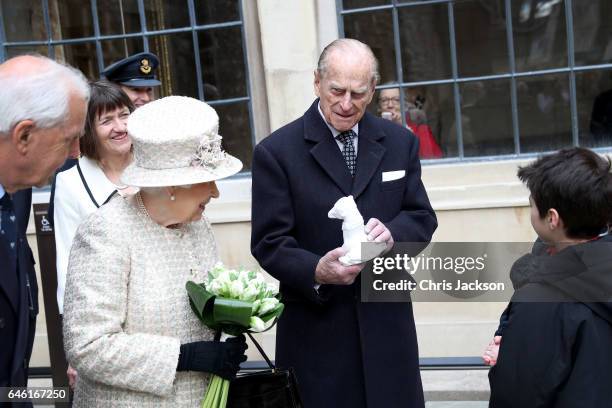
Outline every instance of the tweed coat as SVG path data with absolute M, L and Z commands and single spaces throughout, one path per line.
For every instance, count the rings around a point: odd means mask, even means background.
M 138 209 L 132 198 L 115 197 L 87 218 L 78 228 L 70 254 L 64 303 L 64 336 L 67 359 L 78 372 L 74 401 L 75 407 L 197 407 L 208 383 L 209 374 L 193 372 L 176 372 L 179 354 L 180 344 L 213 339 L 213 333 L 201 324 L 190 308 L 185 287 L 187 280 L 203 281 L 206 273 L 217 261 L 216 246 L 210 225 L 206 219 L 187 224 L 177 229 L 163 228 Z
M 343 244 L 341 221 L 328 219 L 327 213 L 339 198 L 352 194 L 365 221 L 374 216 L 386 224 L 396 242 L 428 242 L 438 224 L 422 183 L 417 139 L 408 129 L 366 113 L 359 123 L 356 174 L 352 179 L 338 146 L 319 112 L 317 99 L 304 116 L 276 131 L 256 146 L 253 159 L 252 230 L 251 251 L 262 267 L 280 281 L 285 310 L 278 323 L 276 357 L 277 365 L 294 367 L 306 408 L 422 407 L 424 403 L 418 364 L 417 342 L 411 303 L 361 303 L 359 278 L 351 285 L 323 285 L 315 292 L 314 273 L 320 257 Z M 382 172 L 405 171 L 403 177 L 383 182 Z
M 38 307 L 38 289 L 34 266 L 34 259 L 26 237 L 26 231 L 29 219 L 31 206 L 31 188 L 19 191 L 12 195 L 17 231 L 17 263 L 4 261 L 10 259 L 8 254 L 4 253 L 5 245 L 0 245 L 0 387 L 13 386 L 27 386 L 28 368 L 33 345 Z M 32 405 L 28 403 L 18 405 L 25 407 Z M 19 289 L 15 292 L 10 288 Z

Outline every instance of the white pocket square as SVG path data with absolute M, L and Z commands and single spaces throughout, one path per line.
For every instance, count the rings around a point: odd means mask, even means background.
M 398 171 L 393 171 L 383 172 L 382 175 L 382 182 L 384 182 L 396 180 L 403 178 L 405 175 L 405 170 L 396 170 Z

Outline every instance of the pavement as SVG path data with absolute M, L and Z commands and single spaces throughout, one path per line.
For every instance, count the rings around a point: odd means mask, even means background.
M 423 384 L 426 403 L 426 408 L 488 408 L 489 389 L 487 369 L 467 369 L 437 370 L 422 370 L 421 375 Z M 51 387 L 51 378 L 36 378 L 29 381 L 29 387 Z M 37 408 L 55 408 L 51 405 L 33 404 Z

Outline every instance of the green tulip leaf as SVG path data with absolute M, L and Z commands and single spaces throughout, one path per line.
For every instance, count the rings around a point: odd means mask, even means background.
M 214 295 L 207 291 L 203 286 L 191 281 L 186 282 L 186 288 L 190 299 L 193 303 L 199 317 L 202 316 L 207 303 L 212 299 L 214 299 Z
M 257 272 L 229 270 L 220 265 L 208 272 L 208 286 L 214 294 L 207 290 L 204 283 L 198 284 L 192 281 L 187 282 L 186 287 L 190 301 L 191 308 L 202 323 L 212 330 L 221 331 L 230 335 L 237 336 L 251 330 L 251 317 L 256 316 L 268 326 L 264 331 L 269 330 L 276 322 L 283 311 L 284 306 L 281 302 L 274 306 L 264 299 L 274 297 L 280 301 L 281 295 L 276 290 L 272 289 L 264 283 L 260 285 L 256 283 L 247 289 L 248 293 L 241 292 L 240 296 L 243 300 L 225 297 L 233 290 L 237 295 L 236 288 L 231 288 L 232 282 L 239 280 L 244 287 L 238 289 L 245 289 L 248 281 L 256 279 L 263 281 Z M 263 306 L 263 310 L 273 307 L 262 315 L 253 312 L 253 308 L 259 310 Z M 243 299 L 253 300 L 258 299 L 254 308 L 254 302 Z M 255 288 L 260 291 L 257 294 Z
M 214 320 L 217 324 L 226 325 L 236 325 L 248 328 L 252 311 L 252 303 L 235 299 L 230 299 L 221 297 L 217 297 L 214 302 L 214 307 L 213 312 Z
M 259 316 L 264 322 L 268 322 L 271 319 L 280 317 L 284 309 L 284 304 L 280 303 L 275 307 L 275 308 L 261 316 Z
M 187 281 L 186 287 L 192 309 L 196 315 L 205 325 L 214 330 L 218 329 L 219 327 L 213 319 L 212 309 L 214 305 L 215 296 L 206 290 L 203 284 L 197 284 L 191 281 Z

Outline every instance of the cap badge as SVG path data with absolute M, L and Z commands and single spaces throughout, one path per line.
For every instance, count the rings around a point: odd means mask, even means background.
M 141 62 L 140 71 L 144 74 L 148 74 L 151 72 L 152 68 L 149 64 L 149 60 L 147 59 L 142 59 Z

